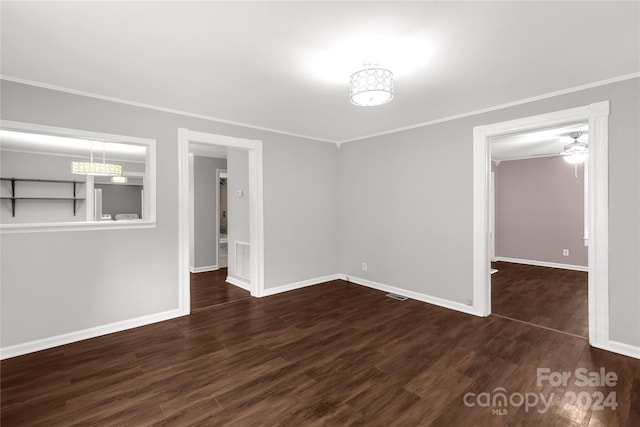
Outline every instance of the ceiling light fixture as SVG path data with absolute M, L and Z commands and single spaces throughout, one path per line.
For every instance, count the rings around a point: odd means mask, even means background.
M 128 178 L 125 176 L 113 176 L 111 177 L 111 181 L 112 183 L 121 184 L 125 184 L 128 182 Z
M 574 142 L 565 146 L 564 150 L 561 154 L 563 158 L 567 163 L 576 165 L 585 162 L 588 156 L 588 147 L 587 143 L 582 142 L 578 142 L 578 138 L 582 135 L 582 132 L 574 132 L 569 134 L 569 137 L 573 138 Z
M 392 100 L 393 96 L 393 73 L 387 69 L 377 67 L 377 64 L 365 63 L 365 68 L 351 75 L 350 80 L 350 102 L 359 106 L 375 106 L 385 104 Z
M 110 164 L 106 163 L 105 145 L 103 143 L 103 158 L 101 163 L 93 161 L 93 142 L 92 140 L 90 150 L 90 162 L 79 162 L 71 161 L 71 173 L 74 174 L 100 176 L 117 176 L 122 174 L 122 165 Z

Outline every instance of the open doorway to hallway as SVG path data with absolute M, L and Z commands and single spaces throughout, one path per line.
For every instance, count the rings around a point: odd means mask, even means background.
M 496 137 L 491 140 L 490 227 L 492 314 L 585 338 L 588 334 L 588 252 L 586 244 L 588 236 L 586 163 L 589 159 L 568 156 L 574 146 L 588 147 L 588 123 L 584 122 Z
M 225 290 L 227 284 L 241 288 L 252 296 L 262 296 L 264 289 L 264 245 L 262 167 L 262 142 L 194 131 L 182 128 L 178 130 L 179 164 L 179 254 L 180 276 L 179 310 L 183 314 L 189 314 L 196 299 L 191 298 L 192 291 L 196 292 L 191 283 L 195 270 L 192 266 L 197 254 L 196 245 L 201 233 L 197 229 L 196 212 L 199 198 L 196 194 L 195 175 L 198 169 L 194 167 L 197 150 L 209 153 L 209 157 L 221 157 L 210 153 L 220 151 L 226 154 L 226 167 L 227 207 L 228 211 L 226 237 L 227 243 L 228 267 L 218 274 L 225 274 Z M 203 217 L 206 228 L 211 230 L 201 239 L 216 253 L 211 258 L 209 272 L 221 271 L 221 238 L 220 221 L 220 182 L 225 169 L 209 167 L 208 172 L 215 173 L 205 180 L 204 188 L 208 200 L 215 202 Z
M 238 250 L 229 251 L 229 241 L 233 250 L 248 245 L 249 237 L 249 164 L 247 151 L 231 148 L 221 145 L 189 142 L 189 153 L 190 271 L 191 309 L 195 311 L 238 299 L 249 297 L 249 277 L 247 265 L 249 254 Z

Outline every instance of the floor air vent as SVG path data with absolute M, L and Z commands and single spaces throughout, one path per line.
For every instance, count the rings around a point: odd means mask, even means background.
M 390 293 L 385 296 L 401 301 L 404 301 L 408 299 L 409 298 L 398 294 Z

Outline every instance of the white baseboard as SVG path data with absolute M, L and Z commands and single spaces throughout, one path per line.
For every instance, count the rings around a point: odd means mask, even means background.
M 268 296 L 301 288 L 331 281 L 340 279 L 344 279 L 345 276 L 340 274 L 332 274 L 334 275 L 325 276 L 301 281 L 279 286 L 265 289 L 263 295 L 264 296 Z
M 189 266 L 189 271 L 192 273 L 197 273 L 220 270 L 218 265 L 211 265 L 213 266 L 193 267 Z
M 597 346 L 597 348 L 631 357 L 636 359 L 640 359 L 640 347 L 627 344 L 615 341 L 609 340 L 608 344 L 603 346 Z
M 415 292 L 376 282 L 370 280 L 352 276 L 348 276 L 343 274 L 341 278 L 353 283 L 371 288 L 387 292 L 401 295 L 420 301 L 446 308 L 477 316 L 482 316 L 482 313 L 478 312 L 473 306 L 469 306 L 465 304 L 428 295 Z
M 244 281 L 240 279 L 235 277 L 227 276 L 225 280 L 228 283 L 241 288 L 243 289 L 251 292 L 251 288 L 250 283 Z
M 573 265 L 541 261 L 530 260 L 513 258 L 505 257 L 496 257 L 494 261 L 499 261 L 529 265 L 545 267 L 549 267 L 563 269 L 579 271 L 588 272 L 588 266 Z
M 6 347 L 0 349 L 0 359 L 6 359 L 67 344 L 112 333 L 118 332 L 183 316 L 178 309 L 167 311 L 139 317 L 77 331 Z

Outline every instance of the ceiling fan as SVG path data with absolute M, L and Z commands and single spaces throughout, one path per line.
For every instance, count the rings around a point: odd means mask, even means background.
M 588 144 L 585 142 L 579 142 L 578 139 L 582 136 L 583 132 L 572 132 L 567 135 L 574 140 L 571 144 L 565 145 L 562 152 L 558 153 L 549 153 L 533 155 L 528 156 L 531 158 L 546 157 L 562 156 L 565 161 L 570 164 L 579 164 L 584 162 L 588 156 Z

